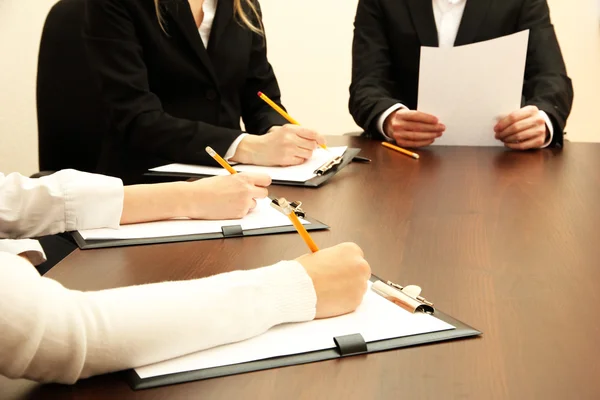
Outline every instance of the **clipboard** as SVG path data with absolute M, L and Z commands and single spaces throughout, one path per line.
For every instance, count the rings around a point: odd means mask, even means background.
M 234 238 L 286 233 L 295 233 L 296 230 L 293 225 L 278 226 L 272 227 L 245 230 L 239 225 L 226 225 L 221 227 L 221 232 L 206 233 L 186 235 L 169 236 L 148 238 L 126 239 L 86 239 L 77 231 L 70 232 L 75 242 L 81 250 L 140 245 L 171 243 L 179 242 Z M 297 216 L 309 222 L 305 227 L 309 231 L 325 230 L 331 227 L 315 219 L 308 216 L 301 207 L 302 203 L 294 200 L 291 204 Z M 278 208 L 277 199 L 271 199 L 272 207 Z
M 304 182 L 299 182 L 280 180 L 273 180 L 271 185 L 296 186 L 314 188 L 320 187 L 328 181 L 342 169 L 352 162 L 353 158 L 362 150 L 359 148 L 347 148 L 339 163 L 327 169 L 320 175 L 318 175 Z M 197 178 L 204 178 L 213 176 L 213 175 L 186 173 L 155 171 L 149 171 L 144 174 L 144 176 L 155 177 L 166 177 L 182 179 Z
M 415 298 L 420 304 L 431 304 L 430 308 L 413 311 L 432 313 L 436 318 L 456 327 L 454 329 L 394 338 L 377 341 L 365 342 L 361 334 L 356 334 L 333 337 L 335 347 L 324 350 L 258 360 L 244 363 L 196 370 L 146 378 L 142 378 L 132 369 L 124 372 L 125 379 L 133 390 L 139 390 L 175 384 L 271 369 L 291 366 L 378 352 L 440 342 L 477 337 L 483 333 L 466 324 L 438 310 L 433 309 L 433 304 L 423 298 L 419 299 Z M 391 282 L 385 282 L 372 274 L 371 282 L 375 283 L 379 282 L 389 286 Z M 404 289 L 394 288 L 400 292 Z M 412 296 L 408 290 L 407 296 Z

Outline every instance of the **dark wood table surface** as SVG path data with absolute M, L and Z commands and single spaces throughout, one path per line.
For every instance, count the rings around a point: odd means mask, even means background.
M 517 153 L 500 148 L 439 147 L 420 151 L 421 159 L 417 161 L 360 138 L 332 137 L 329 144 L 346 144 L 363 148 L 362 154 L 374 159 L 371 164 L 352 163 L 320 189 L 273 187 L 271 193 L 303 201 L 306 212 L 330 225 L 332 230 L 315 233 L 313 238 L 322 247 L 353 240 L 363 248 L 375 274 L 402 284 L 420 284 L 426 296 L 445 312 L 485 333 L 481 338 L 436 344 L 318 363 L 245 374 L 135 392 L 130 389 L 119 374 L 90 378 L 73 386 L 38 385 L 31 382 L 0 380 L 1 397 L 13 398 L 112 399 L 239 399 L 244 398 L 359 399 L 595 399 L 600 398 L 600 343 L 600 144 L 566 143 L 565 149 Z M 77 251 L 47 274 L 72 289 L 94 290 L 166 280 L 197 278 L 235 269 L 250 269 L 299 256 L 307 249 L 296 233 L 271 236 L 85 251 Z

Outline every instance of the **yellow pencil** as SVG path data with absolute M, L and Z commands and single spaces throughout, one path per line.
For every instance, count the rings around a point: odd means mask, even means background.
M 313 253 L 319 251 L 318 247 L 301 222 L 295 213 L 290 204 L 285 198 L 279 198 L 278 201 L 279 206 L 288 217 L 297 231 Z
M 293 118 L 284 110 L 269 98 L 268 96 L 261 92 L 258 92 L 258 96 L 290 123 L 296 125 L 300 125 L 300 123 Z M 327 149 L 327 147 L 324 143 L 319 146 L 323 148 L 323 149 Z
M 207 146 L 205 150 L 209 155 L 231 174 L 237 174 L 237 171 L 232 168 L 230 164 L 226 161 L 214 150 L 209 146 Z
M 386 142 L 382 142 L 382 145 L 386 147 L 404 154 L 414 158 L 417 159 L 419 159 L 419 155 L 415 153 L 409 151 L 402 148 Z

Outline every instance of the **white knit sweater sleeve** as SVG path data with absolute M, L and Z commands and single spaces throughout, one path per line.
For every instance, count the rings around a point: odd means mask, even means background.
M 26 378 L 44 382 L 72 383 L 80 378 L 149 364 L 224 344 L 243 340 L 260 334 L 277 324 L 312 320 L 316 310 L 316 296 L 312 282 L 303 267 L 297 261 L 284 261 L 269 267 L 248 271 L 237 271 L 197 280 L 159 283 L 92 292 L 83 292 L 67 289 L 57 282 L 39 275 L 33 266 L 23 259 L 8 253 L 0 253 L 0 374 L 13 378 Z

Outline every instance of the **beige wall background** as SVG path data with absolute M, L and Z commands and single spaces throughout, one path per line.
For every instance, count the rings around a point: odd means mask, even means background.
M 278 75 L 284 96 L 283 100 L 293 116 L 303 124 L 317 129 L 327 134 L 340 134 L 358 129 L 347 112 L 348 90 L 350 77 L 352 26 L 357 0 L 304 0 L 296 2 L 281 0 L 262 0 L 269 47 L 269 57 Z M 56 0 L 0 0 L 0 172 L 16 171 L 27 174 L 37 171 L 37 129 L 35 103 L 35 81 L 39 40 L 45 16 Z M 567 64 L 568 71 L 575 84 L 575 100 L 574 109 L 568 123 L 568 138 L 573 141 L 600 142 L 600 128 L 594 123 L 600 101 L 600 13 L 598 0 L 549 0 L 553 19 Z

